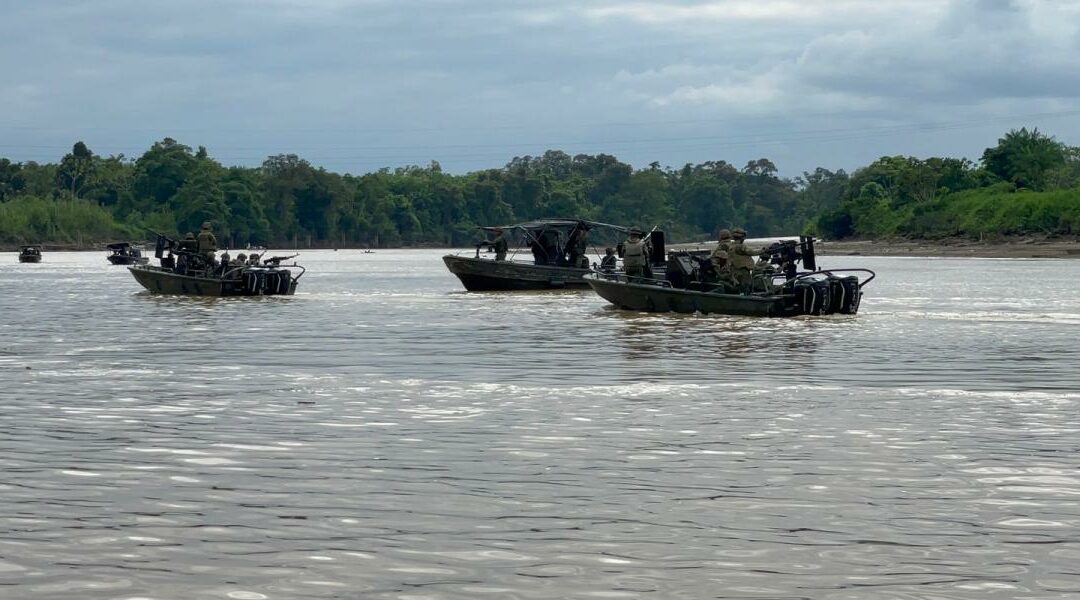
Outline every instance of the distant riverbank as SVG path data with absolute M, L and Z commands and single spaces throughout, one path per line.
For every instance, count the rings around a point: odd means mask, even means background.
M 1037 237 L 1028 236 L 980 241 L 960 238 L 952 238 L 940 240 L 911 240 L 907 239 L 816 241 L 815 247 L 818 254 L 824 256 L 892 256 L 937 257 L 1008 258 L 1080 258 L 1080 237 Z M 711 248 L 716 242 L 702 242 L 670 245 L 670 249 L 686 250 Z M 755 240 L 748 240 L 747 244 L 755 248 L 761 247 L 762 243 Z
M 949 257 L 1003 258 L 1080 258 L 1080 238 L 1017 237 L 988 241 L 962 239 L 928 240 L 901 240 L 817 241 L 816 248 L 819 255 L 841 255 Z
M 981 241 L 957 238 L 938 240 L 910 240 L 904 239 L 868 240 L 816 241 L 817 254 L 828 256 L 852 255 L 881 256 L 1007 258 L 1080 258 L 1080 236 L 1060 237 L 1024 237 L 997 239 L 990 241 Z M 47 243 L 42 245 L 45 252 L 54 251 L 95 251 L 106 252 L 105 243 L 87 244 L 65 243 L 52 244 Z M 314 246 L 309 248 L 288 248 L 273 246 L 279 250 L 289 249 L 299 251 L 322 249 L 361 250 L 382 250 L 391 248 L 371 248 L 364 246 L 346 246 L 335 248 Z M 672 248 L 710 247 L 714 242 L 675 244 Z M 5 244 L 0 246 L 0 252 L 18 252 L 18 245 Z M 429 249 L 438 247 L 431 245 L 396 247 L 392 249 Z M 145 248 L 152 250 L 152 244 L 144 244 Z M 242 249 L 229 249 L 234 253 Z

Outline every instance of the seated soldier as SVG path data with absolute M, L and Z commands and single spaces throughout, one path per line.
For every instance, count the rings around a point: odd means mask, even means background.
M 605 250 L 605 255 L 600 264 L 600 271 L 607 273 L 614 272 L 617 265 L 617 260 L 615 248 L 607 247 Z

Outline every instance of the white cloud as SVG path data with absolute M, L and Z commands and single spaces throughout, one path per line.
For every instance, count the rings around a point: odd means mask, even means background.
M 19 142 L 40 148 L 45 128 L 57 132 L 56 147 L 67 151 L 74 133 L 87 125 L 107 132 L 99 141 L 131 154 L 159 133 L 206 145 L 217 155 L 257 163 L 260 155 L 307 148 L 352 147 L 371 163 L 327 162 L 326 167 L 359 169 L 439 158 L 449 169 L 499 165 L 507 157 L 561 144 L 571 151 L 608 151 L 632 161 L 675 163 L 720 158 L 706 141 L 675 142 L 668 139 L 725 138 L 830 127 L 852 128 L 942 120 L 975 119 L 1070 108 L 1080 103 L 1080 0 L 708 0 L 699 2 L 528 0 L 193 0 L 182 4 L 105 0 L 93 3 L 41 0 L 20 4 L 0 24 L 0 102 L 17 109 L 0 118 L 0 154 L 18 159 Z M 786 157 L 801 168 L 918 149 L 919 137 L 879 141 L 868 138 L 828 150 L 791 143 Z M 988 133 L 938 139 L 943 154 L 967 144 L 977 148 Z M 1080 143 L 1080 123 L 1059 121 L 1045 128 L 1071 143 Z M 452 143 L 489 150 L 447 156 L 438 149 Z M 995 137 L 1012 124 L 998 120 L 989 125 Z M 395 147 L 393 155 L 368 152 L 373 146 Z

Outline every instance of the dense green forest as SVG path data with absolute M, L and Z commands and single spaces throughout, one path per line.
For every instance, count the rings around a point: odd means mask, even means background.
M 721 160 L 672 168 L 655 163 L 638 170 L 608 154 L 573 156 L 553 149 L 538 157 L 516 157 L 503 167 L 456 175 L 443 172 L 437 162 L 358 175 L 330 173 L 293 154 L 270 156 L 257 168 L 222 166 L 201 146 L 194 149 L 167 137 L 136 158 L 99 156 L 80 141 L 55 164 L 0 160 L 0 244 L 45 243 L 89 246 L 107 241 L 148 238 L 148 229 L 178 235 L 210 220 L 226 245 L 335 246 L 467 245 L 477 238 L 476 227 L 546 217 L 575 217 L 627 225 L 662 226 L 677 242 L 709 238 L 721 227 L 744 226 L 752 237 L 810 232 L 832 239 L 903 236 L 913 238 L 974 237 L 1028 234 L 1072 234 L 1080 232 L 1080 151 L 1032 129 L 1009 131 L 975 163 L 966 159 L 887 156 L 851 173 L 820 168 L 792 179 L 780 177 L 773 162 L 763 158 L 739 168 Z

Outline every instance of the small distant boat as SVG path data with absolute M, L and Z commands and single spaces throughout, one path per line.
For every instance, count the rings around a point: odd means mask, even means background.
M 107 244 L 106 248 L 112 252 L 107 256 L 107 260 L 114 265 L 123 265 L 148 264 L 149 258 L 143 256 L 141 247 L 125 242 Z
M 265 258 L 260 264 L 209 264 L 202 256 L 191 250 L 182 242 L 159 236 L 155 248 L 155 257 L 160 259 L 160 266 L 136 265 L 128 267 L 137 282 L 150 292 L 160 294 L 224 297 L 237 296 L 294 295 L 298 281 L 307 269 L 295 263 L 281 264 L 297 255 Z
M 42 259 L 41 247 L 36 245 L 26 245 L 20 247 L 20 251 L 18 257 L 19 263 L 40 263 Z
M 804 236 L 797 241 L 789 240 L 773 244 L 762 253 L 762 267 L 768 264 L 779 265 L 780 269 L 763 268 L 754 276 L 753 289 L 738 294 L 720 284 L 710 282 L 702 274 L 708 267 L 707 253 L 673 252 L 669 256 L 664 279 L 629 277 L 620 273 L 598 273 L 587 275 L 584 279 L 599 295 L 621 309 L 648 312 L 665 312 L 719 314 L 762 317 L 787 317 L 804 315 L 857 314 L 861 302 L 862 288 L 876 276 L 872 270 L 859 268 L 827 270 L 818 268 L 814 257 L 813 238 Z M 805 270 L 797 271 L 797 264 L 801 262 Z
M 592 272 L 586 256 L 569 256 L 575 236 L 594 229 L 604 229 L 626 235 L 630 228 L 609 224 L 569 219 L 546 219 L 498 227 L 481 227 L 484 233 L 491 236 L 498 228 L 517 242 L 517 248 L 507 261 L 480 257 L 480 249 L 484 244 L 476 244 L 476 256 L 447 255 L 443 257 L 444 263 L 469 291 L 541 290 L 545 289 L 584 288 L 588 286 L 583 277 Z M 654 246 L 659 246 L 659 256 L 663 256 L 663 232 L 654 231 L 650 237 Z M 514 255 L 529 252 L 533 260 L 515 260 Z

